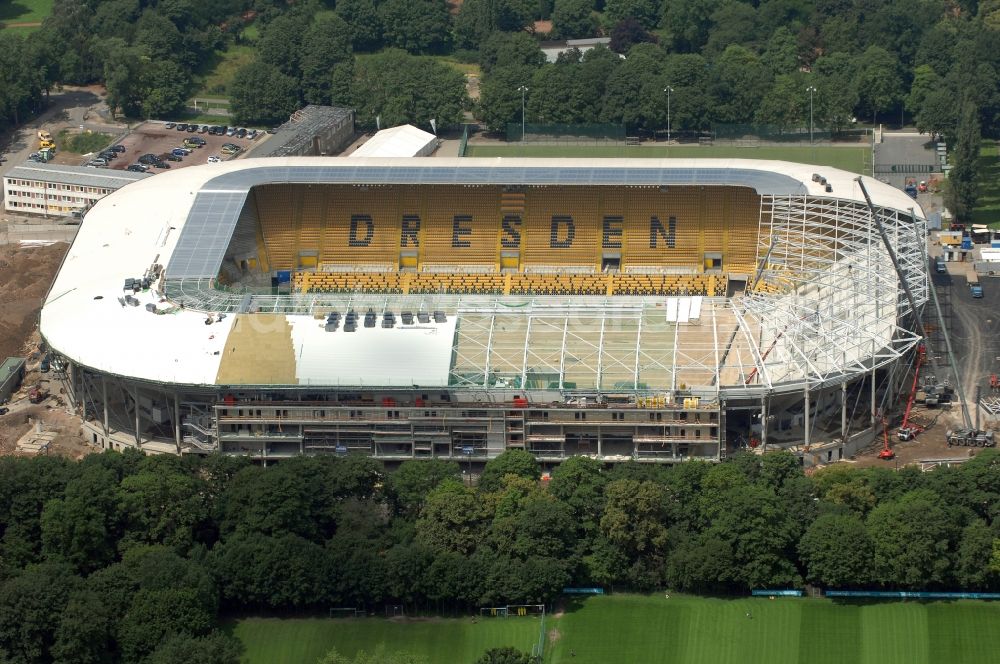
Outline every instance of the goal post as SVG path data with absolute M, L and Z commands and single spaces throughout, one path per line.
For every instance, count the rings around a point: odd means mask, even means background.
M 545 616 L 545 604 L 517 604 L 512 605 L 489 607 L 481 607 L 480 612 L 483 617 L 514 617 Z
M 500 607 L 481 607 L 480 612 L 483 617 L 500 617 L 504 618 L 508 617 L 508 610 L 506 606 Z
M 363 617 L 365 614 L 363 610 L 351 607 L 338 607 L 329 609 L 329 616 L 331 619 L 344 618 L 352 618 Z

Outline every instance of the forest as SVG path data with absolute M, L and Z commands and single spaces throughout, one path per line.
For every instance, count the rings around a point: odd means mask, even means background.
M 669 590 L 708 594 L 745 594 L 753 588 L 823 588 L 986 591 L 1000 588 L 1000 452 L 984 450 L 962 466 L 923 472 L 914 467 L 858 469 L 843 463 L 806 475 L 791 453 L 739 454 L 726 463 L 689 462 L 673 466 L 629 464 L 606 466 L 586 457 L 572 457 L 542 479 L 542 469 L 531 454 L 514 449 L 487 463 L 474 487 L 457 463 L 440 460 L 408 460 L 389 473 L 379 461 L 361 456 L 292 458 L 265 468 L 241 458 L 145 456 L 137 452 L 94 454 L 76 462 L 54 457 L 0 458 L 0 661 L 14 663 L 238 663 L 241 646 L 221 628 L 226 618 L 243 615 L 327 615 L 329 607 L 350 607 L 381 612 L 385 604 L 404 604 L 410 613 L 475 615 L 481 606 L 554 602 L 566 586 L 600 586 L 611 592 Z

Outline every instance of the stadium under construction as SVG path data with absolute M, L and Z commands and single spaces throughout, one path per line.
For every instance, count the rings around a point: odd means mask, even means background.
M 870 441 L 882 402 L 894 400 L 918 343 L 917 318 L 929 295 L 924 216 L 911 198 L 886 184 L 846 172 L 777 161 L 702 159 L 397 159 L 269 158 L 185 168 L 132 184 L 101 200 L 90 210 L 44 302 L 40 329 L 91 441 L 108 448 L 138 447 L 152 452 L 241 454 L 265 461 L 301 454 L 366 454 L 389 461 L 435 457 L 480 463 L 510 448 L 526 449 L 548 464 L 582 453 L 604 461 L 678 462 L 690 459 L 720 460 L 740 446 L 786 446 L 831 461 Z

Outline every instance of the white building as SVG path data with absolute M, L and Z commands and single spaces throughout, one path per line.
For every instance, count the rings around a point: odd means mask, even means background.
M 38 214 L 50 216 L 71 216 L 76 212 L 82 212 L 93 206 L 98 200 L 128 184 L 152 176 L 149 174 L 118 170 L 29 162 L 13 168 L 5 175 L 3 185 L 5 211 Z
M 380 131 L 358 148 L 350 157 L 393 157 L 402 158 L 428 156 L 432 154 L 437 147 L 438 141 L 436 136 L 411 125 L 402 125 L 396 127 L 388 128 Z

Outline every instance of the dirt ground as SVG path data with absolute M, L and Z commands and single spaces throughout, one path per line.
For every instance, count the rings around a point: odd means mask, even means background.
M 899 440 L 896 434 L 897 427 L 891 427 L 888 432 L 888 442 L 896 457 L 890 460 L 879 459 L 877 455 L 883 447 L 884 438 L 880 434 L 874 445 L 858 454 L 851 462 L 861 467 L 875 466 L 888 467 L 900 467 L 926 460 L 941 459 L 959 459 L 973 456 L 978 448 L 962 447 L 947 447 L 946 434 L 949 429 L 955 429 L 963 426 L 961 412 L 957 405 L 948 410 L 930 409 L 915 405 L 911 421 L 928 429 L 912 440 L 904 442 Z
M 33 428 L 35 422 L 41 422 L 44 430 L 57 432 L 48 452 L 77 458 L 92 451 L 80 434 L 80 419 L 65 412 L 59 385 L 50 374 L 41 375 L 37 370 L 41 357 L 37 324 L 41 303 L 68 247 L 64 242 L 48 246 L 27 248 L 16 245 L 0 245 L 0 359 L 10 356 L 28 357 L 27 369 L 21 390 L 13 395 L 8 406 L 10 412 L 0 417 L 0 454 L 15 454 L 16 442 Z M 40 404 L 29 404 L 26 391 L 33 385 L 40 385 L 54 394 Z
M 169 152 L 172 148 L 183 147 L 184 138 L 196 136 L 206 140 L 206 145 L 199 149 L 193 149 L 191 154 L 183 158 L 182 162 L 169 162 L 171 169 L 194 165 L 206 164 L 210 155 L 218 156 L 225 161 L 233 158 L 222 154 L 220 150 L 225 143 L 233 143 L 243 148 L 242 156 L 255 141 L 233 137 L 197 133 L 179 132 L 174 129 L 167 129 L 163 123 L 151 121 L 137 126 L 119 143 L 127 149 L 124 155 L 112 162 L 110 168 L 122 170 L 135 163 L 140 155 L 150 153 L 158 155 Z M 159 169 L 151 168 L 150 172 L 159 172 Z

